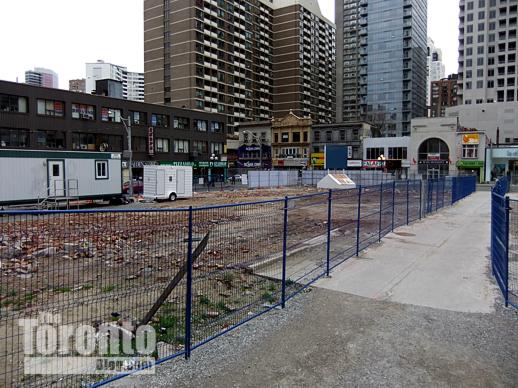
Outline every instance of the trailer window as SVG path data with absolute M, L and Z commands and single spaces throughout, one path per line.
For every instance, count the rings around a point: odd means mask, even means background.
M 95 161 L 95 179 L 108 179 L 108 161 Z

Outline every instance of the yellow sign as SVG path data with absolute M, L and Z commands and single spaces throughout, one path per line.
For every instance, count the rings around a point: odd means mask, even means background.
M 312 153 L 311 156 L 311 165 L 314 166 L 321 166 L 323 167 L 325 163 L 324 153 Z
M 478 145 L 480 142 L 480 135 L 478 134 L 464 134 L 462 138 L 462 144 L 467 144 Z

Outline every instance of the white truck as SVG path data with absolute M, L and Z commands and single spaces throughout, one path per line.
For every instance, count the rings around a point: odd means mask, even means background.
M 145 199 L 162 200 L 169 199 L 171 202 L 179 198 L 191 198 L 193 195 L 193 174 L 192 167 L 188 166 L 177 166 L 156 165 L 152 166 L 144 166 L 144 184 L 143 195 Z

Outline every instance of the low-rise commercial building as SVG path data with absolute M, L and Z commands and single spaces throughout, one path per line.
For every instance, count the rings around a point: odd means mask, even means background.
M 251 168 L 270 169 L 272 166 L 272 121 L 258 121 L 256 122 L 240 122 L 237 128 L 239 132 L 239 144 L 237 152 L 237 168 Z
M 485 131 L 474 128 L 469 128 L 459 125 L 458 118 L 422 118 L 412 120 L 412 133 L 410 139 L 409 155 L 411 167 L 411 172 L 415 172 L 426 178 L 433 179 L 448 175 L 467 174 L 476 174 L 480 181 L 484 181 L 484 150 L 486 142 L 486 136 Z
M 0 148 L 25 150 L 29 149 L 110 152 L 124 152 L 128 146 L 125 124 L 130 124 L 133 156 L 133 175 L 137 177 L 142 176 L 142 169 L 144 164 L 172 164 L 193 166 L 197 175 L 204 175 L 209 168 L 216 174 L 225 174 L 227 166 L 225 147 L 227 132 L 225 116 L 203 112 L 124 100 L 10 82 L 0 81 Z M 123 156 L 126 165 L 125 180 L 129 177 L 128 156 L 126 152 Z
M 372 124 L 365 122 L 343 122 L 345 123 L 325 124 L 317 124 L 312 126 L 312 131 L 311 160 L 313 169 L 324 168 L 324 153 L 326 145 L 337 145 L 347 147 L 347 152 L 348 168 L 358 168 L 362 166 L 361 162 L 363 158 L 362 145 L 362 140 L 379 135 Z
M 272 120 L 272 158 L 273 168 L 302 169 L 309 167 L 310 147 L 310 138 L 312 122 L 311 117 L 300 118 L 290 111 L 285 117 Z

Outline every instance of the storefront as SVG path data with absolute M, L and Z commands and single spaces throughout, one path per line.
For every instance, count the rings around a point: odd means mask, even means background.
M 485 179 L 485 181 L 492 181 L 502 176 L 510 176 L 512 184 L 518 184 L 518 147 L 491 147 L 486 149 Z
M 459 160 L 456 165 L 459 171 L 459 175 L 472 175 L 476 174 L 478 177 L 478 182 L 481 182 L 484 172 L 484 161 L 476 160 Z

